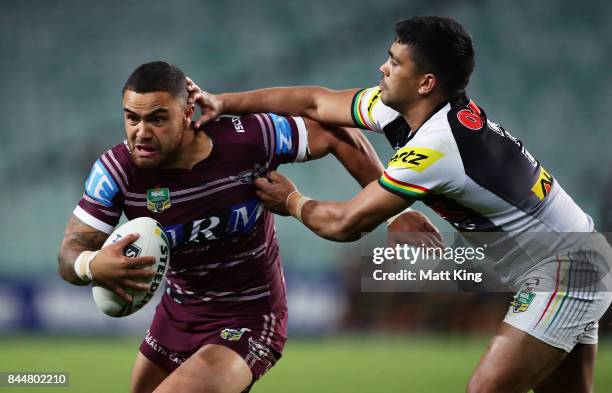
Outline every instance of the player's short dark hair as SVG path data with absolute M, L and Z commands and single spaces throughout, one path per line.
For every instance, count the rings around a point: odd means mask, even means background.
M 141 65 L 135 69 L 127 80 L 123 88 L 122 93 L 128 90 L 138 93 L 142 93 L 157 92 L 161 91 L 168 92 L 174 97 L 178 97 L 186 99 L 188 95 L 186 85 L 186 79 L 185 75 L 179 68 L 164 61 L 157 61 L 148 63 Z
M 475 53 L 471 37 L 461 24 L 450 18 L 429 16 L 420 16 L 398 21 L 395 28 L 396 34 L 396 42 L 411 46 L 412 58 L 420 72 L 430 72 L 436 75 L 444 92 L 451 97 L 464 92 L 475 65 Z

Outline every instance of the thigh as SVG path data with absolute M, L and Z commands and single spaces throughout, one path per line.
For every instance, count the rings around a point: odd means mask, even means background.
M 281 358 L 286 336 L 287 315 L 285 309 L 256 316 L 247 316 L 235 315 L 211 317 L 194 314 L 180 305 L 175 304 L 164 297 L 157 310 L 151 325 L 139 349 L 145 357 L 170 374 L 168 383 L 172 384 L 180 375 L 184 376 L 199 366 L 205 365 L 209 368 L 218 362 L 209 362 L 217 359 L 216 354 L 223 353 L 227 355 L 220 359 L 234 358 L 238 356 L 242 361 L 237 364 L 246 365 L 250 373 L 247 387 L 263 375 Z M 182 368 L 180 373 L 173 375 L 190 359 L 189 365 Z M 209 348 L 217 348 L 214 352 Z M 202 353 L 207 354 L 203 359 Z
M 594 367 L 597 350 L 597 344 L 578 344 L 574 348 L 556 368 L 553 372 L 534 388 L 534 393 L 555 393 L 559 392 L 574 393 L 587 393 L 592 392 L 593 386 L 593 381 Z
M 494 393 L 498 392 L 511 393 L 524 393 L 542 381 L 559 365 L 566 356 L 567 352 L 552 346 L 506 323 L 502 323 L 498 331 L 480 361 L 469 383 L 468 392 L 472 393 L 479 392 Z
M 251 385 L 252 377 L 250 368 L 239 354 L 224 346 L 213 344 L 207 344 L 190 357 L 183 363 L 155 389 L 155 393 L 199 393 L 216 392 L 239 393 L 247 389 Z
M 169 375 L 169 372 L 150 360 L 139 351 L 132 372 L 130 387 L 130 393 L 148 393 L 153 392 L 158 385 Z

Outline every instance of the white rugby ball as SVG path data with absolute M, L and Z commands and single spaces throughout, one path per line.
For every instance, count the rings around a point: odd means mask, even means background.
M 129 315 L 140 309 L 149 302 L 161 284 L 170 262 L 170 246 L 162 226 L 154 219 L 147 217 L 141 217 L 129 221 L 114 230 L 104 244 L 103 248 L 129 234 L 136 233 L 140 235 L 138 239 L 124 249 L 124 255 L 132 258 L 146 256 L 155 256 L 156 262 L 148 267 L 157 273 L 152 279 L 143 281 L 151 286 L 148 291 L 141 291 L 125 288 L 126 292 L 132 296 L 132 302 L 128 302 L 106 288 L 94 284 L 92 290 L 95 303 L 100 310 L 111 317 L 121 317 Z

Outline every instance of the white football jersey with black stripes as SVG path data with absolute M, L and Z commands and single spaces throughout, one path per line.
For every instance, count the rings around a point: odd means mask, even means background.
M 484 111 L 464 95 L 441 105 L 435 109 L 419 129 L 413 132 L 400 114 L 382 103 L 379 87 L 360 90 L 354 97 L 352 112 L 355 123 L 362 128 L 383 133 L 396 150 L 378 184 L 390 192 L 411 199 L 421 200 L 462 233 L 464 238 L 480 244 L 489 243 L 488 253 L 496 262 L 496 271 L 506 278 L 515 277 L 529 266 L 576 243 L 576 234 L 594 231 L 593 220 L 577 205 L 556 180 L 526 149 L 521 141 L 511 135 L 502 127 L 488 119 Z

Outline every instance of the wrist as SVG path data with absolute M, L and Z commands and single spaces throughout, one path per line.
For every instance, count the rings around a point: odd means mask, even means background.
M 226 114 L 228 110 L 232 109 L 233 110 L 231 105 L 228 105 L 228 102 L 230 102 L 229 95 L 229 93 L 223 93 L 215 95 L 215 96 L 218 108 L 219 114 Z
M 98 251 L 90 251 L 89 250 L 81 252 L 74 262 L 74 269 L 75 273 L 79 279 L 85 282 L 89 283 L 93 281 L 91 270 L 91 263 L 94 258 L 97 255 Z
M 287 197 L 286 202 L 286 206 L 289 213 L 291 215 L 297 219 L 302 223 L 302 210 L 305 203 L 312 199 L 302 195 L 298 190 L 293 190 Z
M 389 226 L 401 215 L 405 213 L 413 211 L 414 210 L 409 207 L 404 210 L 391 217 L 386 220 L 386 225 Z

